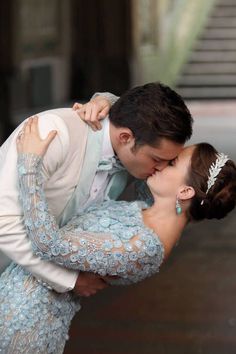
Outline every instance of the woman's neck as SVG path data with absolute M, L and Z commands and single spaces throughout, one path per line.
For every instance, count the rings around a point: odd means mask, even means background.
M 171 250 L 177 243 L 180 237 L 182 232 L 188 221 L 185 213 L 184 212 L 179 215 L 176 214 L 175 205 L 174 201 L 161 200 L 154 203 L 153 206 L 147 209 L 143 210 L 142 214 L 143 216 L 143 221 L 145 225 L 153 230 L 158 236 L 163 244 L 165 251 L 165 258 L 168 256 Z

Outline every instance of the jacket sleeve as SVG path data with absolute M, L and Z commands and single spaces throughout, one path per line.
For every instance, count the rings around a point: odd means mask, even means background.
M 30 272 L 40 281 L 59 292 L 65 292 L 73 289 L 79 272 L 65 269 L 50 262 L 44 261 L 33 254 L 30 241 L 27 236 L 23 221 L 22 209 L 18 199 L 19 195 L 17 180 L 17 154 L 15 141 L 18 134 L 22 127 L 23 122 L 12 134 L 4 144 L 0 147 L 0 250 L 16 263 L 20 264 Z M 42 137 L 47 135 L 48 132 L 54 129 L 58 130 L 58 135 L 49 148 L 47 152 L 42 171 L 44 181 L 48 180 L 62 162 L 67 150 L 69 142 L 66 127 L 63 121 L 58 117 L 49 113 L 45 113 L 39 120 L 39 126 Z

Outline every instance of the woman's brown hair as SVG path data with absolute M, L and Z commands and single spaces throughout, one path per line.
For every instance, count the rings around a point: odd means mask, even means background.
M 206 195 L 208 176 L 209 178 L 209 169 L 212 163 L 216 161 L 217 155 L 216 157 L 217 152 L 213 146 L 207 143 L 201 143 L 196 145 L 191 159 L 191 165 L 189 172 L 187 183 L 193 187 L 195 191 L 195 195 L 188 211 L 188 216 L 191 222 L 205 219 L 214 219 L 212 218 L 220 219 L 224 217 L 235 207 L 236 201 L 236 166 L 232 160 L 228 160 L 219 173 L 214 184 Z

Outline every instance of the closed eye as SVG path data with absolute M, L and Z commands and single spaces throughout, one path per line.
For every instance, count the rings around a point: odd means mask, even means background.
M 175 164 L 175 159 L 172 159 L 174 160 L 170 160 L 168 163 L 168 166 L 174 166 Z

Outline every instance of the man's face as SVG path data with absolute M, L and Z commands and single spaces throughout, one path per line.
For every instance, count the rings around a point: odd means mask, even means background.
M 152 147 L 149 145 L 143 145 L 140 147 L 134 148 L 135 140 L 133 139 L 120 150 L 118 155 L 120 160 L 130 174 L 139 179 L 145 179 L 152 175 L 156 170 L 160 171 L 164 169 L 168 164 L 168 162 L 176 158 L 176 157 L 180 152 L 183 148 L 183 145 L 174 142 L 165 138 L 164 138 L 159 141 L 158 147 Z
M 161 171 L 156 171 L 156 173 L 148 178 L 147 183 L 153 195 L 153 196 L 172 197 L 176 198 L 177 192 L 180 187 L 186 184 L 186 178 L 188 174 L 189 168 L 191 164 L 191 160 L 195 147 L 196 146 L 192 145 L 183 149 L 176 159 L 171 161 L 165 169 Z

